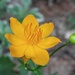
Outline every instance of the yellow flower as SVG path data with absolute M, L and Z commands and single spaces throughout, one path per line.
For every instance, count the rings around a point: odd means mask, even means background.
M 5 34 L 5 36 L 12 45 L 9 47 L 11 56 L 19 58 L 21 58 L 19 57 L 23 58 L 24 62 L 26 62 L 30 59 L 35 63 L 39 65 L 42 65 L 43 66 L 47 64 L 49 60 L 49 55 L 47 51 L 45 50 L 48 48 L 50 48 L 54 46 L 60 42 L 61 41 L 57 38 L 52 36 L 48 37 L 50 35 L 54 28 L 54 26 L 52 22 L 43 24 L 39 26 L 39 24 L 35 17 L 34 16 L 30 14 L 31 15 L 29 15 L 25 18 L 24 19 L 21 25 L 20 21 L 19 23 L 18 20 L 12 17 L 10 19 L 10 26 L 13 32 L 13 34 Z

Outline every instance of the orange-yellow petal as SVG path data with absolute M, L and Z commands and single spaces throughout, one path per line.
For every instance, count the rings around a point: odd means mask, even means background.
M 36 56 L 33 46 L 28 46 L 28 47 L 25 52 L 25 54 L 26 58 L 31 59 L 32 57 L 35 58 Z
M 54 28 L 54 25 L 51 21 L 50 23 L 46 23 L 41 25 L 40 27 L 42 31 L 42 38 L 44 38 L 50 35 L 52 32 Z
M 23 56 L 22 58 L 25 64 L 28 60 L 30 59 L 26 58 L 26 56 Z
M 17 22 L 19 21 L 15 18 L 11 17 L 10 20 L 10 25 L 12 30 L 14 34 L 18 35 L 20 38 L 21 36 L 24 37 L 24 28 L 20 22 Z
M 9 47 L 11 56 L 16 57 L 23 57 L 24 55 L 25 49 L 26 51 L 27 45 L 25 44 L 20 45 L 16 46 L 12 45 Z
M 43 39 L 39 42 L 41 43 L 38 43 L 38 46 L 45 49 L 50 48 L 56 45 L 60 42 L 61 42 L 60 39 L 59 39 L 55 37 L 49 37 L 47 38 Z
M 35 29 L 36 25 L 38 27 L 39 24 L 37 20 L 34 16 L 30 14 L 31 15 L 26 16 L 23 21 L 22 24 L 25 28 L 26 26 L 31 24 L 32 25 L 32 29 Z
M 45 65 L 47 64 L 49 60 L 49 56 L 48 52 L 44 49 L 40 48 L 36 46 L 34 47 L 36 56 L 35 58 L 32 58 L 32 61 L 37 64 L 40 65 L 44 66 Z
M 25 43 L 26 42 L 17 36 L 12 34 L 5 34 L 5 36 L 10 43 L 14 45 L 20 45 Z

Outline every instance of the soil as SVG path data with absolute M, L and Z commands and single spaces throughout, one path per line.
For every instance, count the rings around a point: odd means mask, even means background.
M 55 27 L 53 34 L 54 35 L 60 38 L 62 42 L 61 44 L 56 46 L 56 47 L 50 49 L 47 51 L 51 52 L 58 47 L 63 44 L 68 40 L 68 36 L 73 33 L 74 31 L 72 33 L 72 30 L 70 31 L 71 30 L 67 30 L 67 27 L 71 25 L 69 23 L 67 26 L 67 22 L 66 24 L 68 17 L 69 15 L 70 17 L 70 15 L 75 13 L 75 0 L 60 0 L 59 2 L 51 3 L 50 2 L 52 1 L 48 0 L 38 0 L 40 1 L 36 0 L 33 0 L 33 6 L 37 7 L 39 8 L 41 13 L 44 15 L 45 19 L 44 23 L 45 22 L 50 22 L 52 21 L 54 23 Z M 65 47 L 59 51 L 52 57 L 51 58 L 49 63 L 47 67 L 43 69 L 44 75 L 49 75 L 55 72 L 57 72 L 57 75 L 75 75 L 75 45 L 69 45 Z M 71 32 L 71 33 L 68 34 L 68 32 Z

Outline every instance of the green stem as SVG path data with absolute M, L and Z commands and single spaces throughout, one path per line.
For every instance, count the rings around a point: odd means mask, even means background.
M 33 71 L 35 70 L 29 67 L 28 68 L 28 64 L 26 62 L 25 67 L 28 69 L 26 70 Z
M 38 65 L 35 69 L 34 67 L 34 71 L 35 71 L 43 66 Z
M 27 70 L 31 71 L 35 71 L 31 68 L 27 67 L 26 66 Z
M 31 71 L 35 71 L 41 67 L 43 66 L 38 65 L 37 67 L 33 69 L 29 67 L 26 65 L 27 70 Z
M 66 45 L 70 44 L 70 42 L 67 42 L 61 46 L 52 52 L 49 56 L 51 57 L 52 56 L 59 50 L 65 46 L 68 46 Z

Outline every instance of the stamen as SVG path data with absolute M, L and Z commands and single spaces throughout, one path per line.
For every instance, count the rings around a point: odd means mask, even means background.
M 33 44 L 35 44 L 37 39 L 36 40 L 37 34 L 35 32 L 35 37 L 31 39 L 33 40 L 31 40 Z
M 25 30 L 25 35 L 27 43 L 31 45 L 37 44 L 41 39 L 42 37 L 42 32 L 40 28 L 38 30 L 38 28 L 37 24 L 33 30 L 32 27 L 33 29 L 32 24 L 32 23 L 28 25 L 26 25 Z
M 36 24 L 35 30 L 34 28 L 34 32 L 36 32 L 38 28 Z
M 37 36 L 37 43 L 41 40 L 42 34 L 41 29 L 39 29 Z

